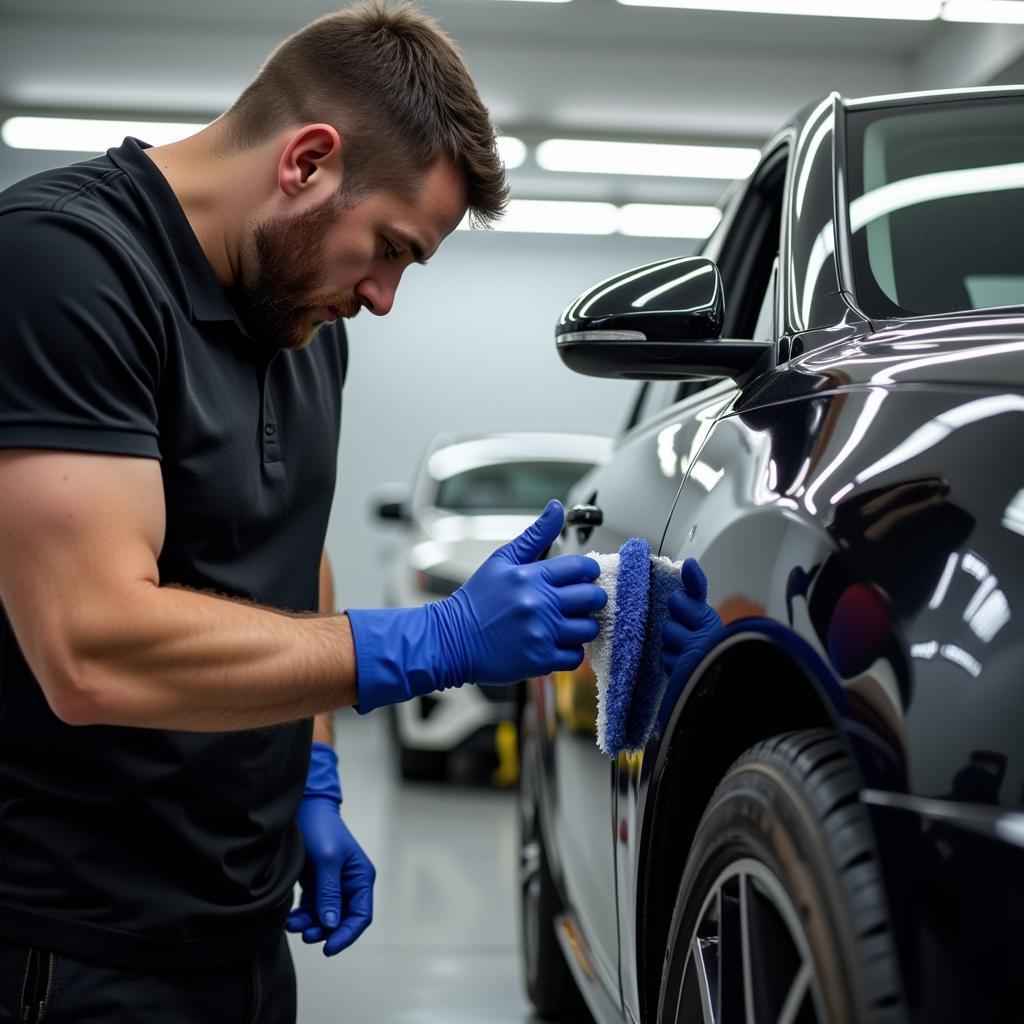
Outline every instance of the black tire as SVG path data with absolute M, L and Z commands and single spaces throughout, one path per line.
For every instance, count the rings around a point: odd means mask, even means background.
M 520 835 L 520 958 L 526 991 L 538 1014 L 546 1020 L 576 1019 L 586 1014 L 583 1001 L 556 937 L 555 921 L 562 908 L 548 862 L 537 801 L 536 715 L 532 704 L 527 703 L 520 721 L 521 767 L 518 792 Z
M 398 756 L 398 767 L 401 778 L 408 781 L 444 781 L 448 775 L 449 760 L 447 751 L 423 750 L 406 746 L 402 741 L 395 706 L 389 707 L 391 730 Z
M 419 750 L 399 745 L 399 768 L 401 777 L 408 781 L 444 781 L 448 773 L 448 753 L 443 751 Z
M 859 778 L 840 738 L 832 731 L 816 728 L 774 737 L 751 748 L 733 764 L 713 795 L 697 829 L 677 895 L 663 967 L 657 1018 L 659 1024 L 703 1024 L 711 1007 L 714 1021 L 791 1021 L 795 1024 L 895 1024 L 904 1020 L 896 955 L 869 819 L 858 797 Z

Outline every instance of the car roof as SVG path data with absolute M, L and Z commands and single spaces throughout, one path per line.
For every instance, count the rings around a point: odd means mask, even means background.
M 449 435 L 442 437 L 427 456 L 427 472 L 435 479 L 444 479 L 456 473 L 487 465 L 525 460 L 536 461 L 567 461 L 594 464 L 605 462 L 610 455 L 613 444 L 613 438 L 599 435 L 553 432 L 520 432 L 461 436 L 456 439 Z
M 890 106 L 914 105 L 939 101 L 989 97 L 1004 97 L 1018 95 L 1024 96 L 1024 86 L 1018 85 L 971 87 L 889 94 L 852 98 L 842 97 L 843 105 L 848 109 L 855 109 Z
M 770 138 L 762 150 L 762 154 L 766 153 L 787 130 L 799 130 L 829 97 L 837 98 L 842 107 L 848 110 L 855 110 L 885 107 L 910 106 L 927 103 L 975 98 L 1024 96 L 1024 86 L 1019 85 L 969 87 L 852 97 L 843 95 L 837 92 L 816 97 L 799 108 Z

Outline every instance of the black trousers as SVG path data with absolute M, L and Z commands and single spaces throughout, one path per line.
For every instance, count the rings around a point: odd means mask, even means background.
M 279 940 L 260 953 L 226 965 L 193 969 L 143 972 L 123 970 L 0 940 L 0 1024 L 296 1024 L 296 989 L 295 974 L 287 940 L 283 933 Z

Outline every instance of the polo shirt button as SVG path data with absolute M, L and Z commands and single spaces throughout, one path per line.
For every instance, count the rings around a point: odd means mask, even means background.
M 276 426 L 273 424 L 266 424 L 264 429 L 267 436 L 273 435 L 276 431 Z

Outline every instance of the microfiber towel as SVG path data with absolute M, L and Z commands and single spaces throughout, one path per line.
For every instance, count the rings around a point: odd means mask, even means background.
M 596 582 L 608 593 L 607 605 L 595 615 L 599 626 L 598 638 L 585 646 L 588 660 L 596 675 L 598 692 L 597 745 L 607 756 L 616 757 L 620 751 L 641 749 L 645 744 L 653 726 L 665 678 L 660 662 L 661 631 L 668 614 L 666 604 L 669 594 L 682 586 L 679 573 L 681 565 L 663 557 L 652 556 L 647 541 L 632 537 L 614 554 L 588 553 L 598 562 L 601 572 Z

